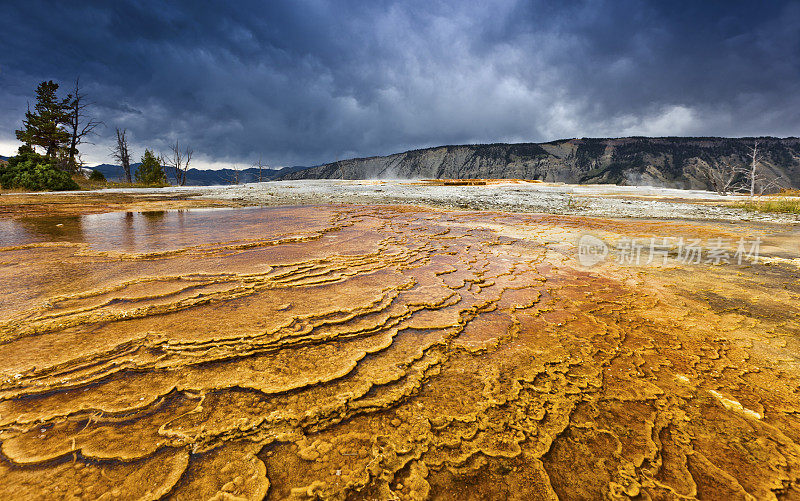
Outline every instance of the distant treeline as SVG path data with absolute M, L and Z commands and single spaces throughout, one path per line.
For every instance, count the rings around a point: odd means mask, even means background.
M 226 168 L 217 170 L 192 168 L 187 170 L 184 185 L 191 186 L 203 186 L 246 183 L 275 180 L 290 173 L 305 169 L 307 167 L 297 166 L 278 169 L 261 168 L 255 167 L 243 169 Z M 122 180 L 125 175 L 120 165 L 102 164 L 92 168 L 105 176 L 108 180 Z M 138 170 L 140 163 L 130 165 L 134 175 Z

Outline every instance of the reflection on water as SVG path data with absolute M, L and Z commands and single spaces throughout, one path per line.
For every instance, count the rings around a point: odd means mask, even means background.
M 626 267 L 610 261 L 588 270 L 579 266 L 567 242 L 600 230 L 613 241 L 647 234 L 737 238 L 759 228 L 547 216 L 435 211 L 405 207 L 298 207 L 294 208 L 168 211 L 2 222 L 4 245 L 49 240 L 77 242 L 0 248 L 0 499 L 394 499 L 728 499 L 797 498 L 800 474 L 799 361 L 800 283 L 795 265 L 777 263 L 740 266 L 691 265 Z
M 149 211 L 141 213 L 144 217 L 147 222 L 155 224 L 162 221 L 168 211 L 162 210 L 160 211 Z M 177 210 L 179 214 L 183 212 L 183 210 Z M 127 218 L 128 213 L 126 213 Z
M 47 217 L 34 217 L 0 221 L 0 245 L 4 246 L 43 241 L 83 241 L 83 216 L 49 216 Z
M 32 217 L 0 220 L 0 247 L 14 246 L 42 242 L 63 242 L 88 243 L 96 250 L 117 250 L 131 252 L 147 252 L 168 250 L 222 241 L 235 241 L 248 232 L 249 226 L 258 225 L 260 235 L 278 234 L 285 221 L 284 210 L 279 208 L 238 209 L 249 215 L 244 224 L 235 209 L 190 209 L 137 212 L 120 212 L 74 216 Z

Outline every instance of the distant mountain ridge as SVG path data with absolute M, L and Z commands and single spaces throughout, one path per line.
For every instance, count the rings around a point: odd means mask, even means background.
M 192 168 L 187 171 L 186 186 L 202 186 L 257 182 L 274 180 L 289 173 L 307 168 L 297 166 L 278 169 L 263 168 L 259 174 L 259 168 L 251 168 L 235 170 L 226 168 L 217 170 Z M 109 180 L 120 181 L 123 176 L 123 171 L 121 166 L 109 164 L 103 164 L 90 168 L 99 171 Z M 174 183 L 174 176 L 170 168 L 165 168 L 168 180 Z M 136 163 L 131 166 L 133 175 L 140 164 Z
M 758 140 L 764 169 L 793 187 L 800 187 L 800 139 L 795 137 L 783 138 L 655 137 L 565 139 L 544 143 L 506 143 L 441 146 L 408 151 L 391 155 L 349 159 L 300 170 L 282 175 L 279 179 L 326 179 L 425 178 L 443 179 L 454 178 L 513 178 L 572 183 L 596 184 L 647 185 L 686 189 L 713 189 L 712 185 L 701 173 L 704 168 L 726 165 L 744 167 L 749 164 L 748 151 Z
M 260 174 L 258 168 L 249 168 L 236 170 L 227 168 L 217 170 L 192 168 L 187 171 L 186 186 L 202 186 L 257 182 L 274 180 L 289 173 L 308 168 L 303 166 L 294 166 L 278 169 L 262 168 Z M 98 170 L 110 181 L 121 181 L 124 174 L 121 166 L 110 164 L 101 164 L 87 169 Z M 168 180 L 174 182 L 174 176 L 170 168 L 165 168 Z M 133 176 L 140 163 L 131 164 Z M 10 157 L 0 155 L 0 161 L 6 162 Z

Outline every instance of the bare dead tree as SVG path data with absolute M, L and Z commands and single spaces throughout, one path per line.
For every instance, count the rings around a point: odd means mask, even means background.
M 119 162 L 123 169 L 127 184 L 132 182 L 130 164 L 130 156 L 127 138 L 125 129 L 121 130 L 116 128 L 117 143 L 112 152 L 113 157 L 118 162 Z
M 766 192 L 778 188 L 784 188 L 790 185 L 784 180 L 783 176 L 773 171 L 773 169 L 763 166 L 763 157 L 758 147 L 759 145 L 758 141 L 754 141 L 753 147 L 749 149 L 748 156 L 750 160 L 750 164 L 746 172 L 747 184 L 750 197 L 757 195 L 762 195 Z
M 260 155 L 259 159 L 254 165 L 258 170 L 258 182 L 262 182 L 263 181 L 263 177 L 262 173 L 263 169 L 267 165 L 263 164 L 261 156 Z
M 167 183 L 169 183 L 169 171 L 172 170 L 174 171 L 173 166 L 173 162 L 172 157 L 160 151 L 157 158 L 159 164 L 161 165 L 164 172 L 164 175 L 167 180 Z
M 164 170 L 164 174 L 165 178 L 167 178 L 167 174 L 166 169 L 167 167 L 171 166 L 171 161 L 165 154 L 161 153 L 160 152 L 157 158 L 159 165 L 161 165 L 163 170 Z
M 698 175 L 709 183 L 718 194 L 722 195 L 726 195 L 741 188 L 741 182 L 742 176 L 746 174 L 747 170 L 730 163 L 718 163 L 702 161 L 695 164 L 695 169 Z
M 85 93 L 81 92 L 79 77 L 76 77 L 75 86 L 69 105 L 69 112 L 67 125 L 71 135 L 69 149 L 69 167 L 73 170 L 77 170 L 79 166 L 76 162 L 77 148 L 80 144 L 86 143 L 93 144 L 86 140 L 87 136 L 96 134 L 95 129 L 105 123 L 89 116 L 86 110 L 94 103 L 87 101 Z
M 791 188 L 791 183 L 788 182 L 783 175 L 777 172 L 772 168 L 761 166 L 760 168 L 750 171 L 751 175 L 750 182 L 751 197 L 755 195 L 762 195 L 768 192 L 774 192 L 786 188 Z
M 78 170 L 82 169 L 85 165 L 85 161 L 83 160 L 83 156 L 79 151 L 76 155 L 75 159 L 75 163 Z
M 758 195 L 762 195 L 768 191 L 778 191 L 781 189 L 790 189 L 791 185 L 787 181 L 782 175 L 776 175 L 770 178 L 766 175 L 762 175 L 758 180 L 757 178 Z
M 181 186 L 185 185 L 186 181 L 186 176 L 193 153 L 193 150 L 187 146 L 184 150 L 181 150 L 178 139 L 175 144 L 170 146 L 171 152 L 171 156 L 165 159 L 165 165 L 169 165 L 173 169 L 177 184 Z
M 761 158 L 758 151 L 758 141 L 755 141 L 753 146 L 750 152 L 751 162 L 749 173 L 750 195 L 751 197 L 754 196 L 756 180 L 757 176 L 757 167 L 760 162 Z
M 230 174 L 223 175 L 224 181 L 228 184 L 236 185 L 240 184 L 240 173 L 238 165 L 232 165 Z

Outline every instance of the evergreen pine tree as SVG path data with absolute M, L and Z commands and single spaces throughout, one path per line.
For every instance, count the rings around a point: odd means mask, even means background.
M 17 139 L 28 145 L 45 148 L 47 159 L 54 160 L 59 150 L 65 146 L 70 140 L 70 133 L 62 127 L 70 122 L 68 113 L 72 98 L 71 94 L 61 100 L 57 97 L 58 84 L 51 81 L 47 81 L 39 84 L 36 90 L 36 103 L 33 111 L 28 110 L 23 121 L 24 129 L 15 131 Z
M 141 163 L 137 170 L 136 169 L 135 178 L 136 182 L 143 184 L 166 184 L 166 176 L 159 158 L 154 155 L 149 149 L 146 149 L 144 156 L 141 159 Z

